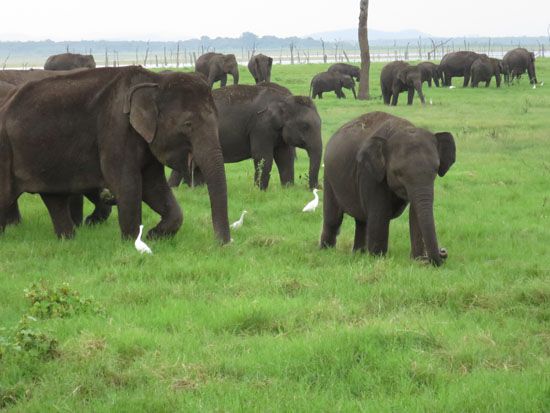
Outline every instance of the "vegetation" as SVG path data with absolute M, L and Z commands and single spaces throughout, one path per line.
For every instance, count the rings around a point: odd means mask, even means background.
M 23 195 L 20 202 L 24 222 L 0 236 L 0 380 L 0 409 L 16 412 L 73 411 L 400 411 L 493 412 L 546 411 L 550 405 L 550 253 L 550 191 L 550 141 L 549 136 L 550 84 L 532 90 L 526 78 L 511 87 L 461 89 L 462 79 L 455 79 L 456 89 L 425 89 L 427 105 L 406 106 L 404 94 L 395 109 L 382 106 L 378 81 L 382 64 L 372 64 L 370 101 L 338 100 L 330 94 L 316 104 L 321 115 L 325 143 L 339 126 L 362 113 L 375 110 L 391 111 L 433 131 L 452 131 L 457 144 L 457 162 L 445 177 L 436 181 L 436 222 L 440 244 L 449 250 L 449 260 L 439 269 L 409 260 L 408 212 L 391 224 L 389 256 L 380 258 L 351 253 L 354 221 L 346 217 L 335 250 L 320 251 L 317 246 L 323 212 L 304 214 L 300 210 L 313 197 L 307 189 L 307 154 L 299 149 L 295 187 L 282 189 L 274 171 L 269 189 L 263 193 L 253 187 L 253 162 L 227 165 L 230 221 L 236 220 L 244 208 L 248 211 L 243 227 L 233 233 L 234 243 L 220 248 L 214 240 L 206 188 L 179 187 L 175 192 L 185 212 L 184 226 L 173 239 L 147 242 L 155 254 L 141 257 L 130 242 L 121 242 L 116 213 L 102 226 L 80 228 L 74 241 L 56 241 L 47 211 L 37 196 Z M 104 311 L 71 311 L 65 316 L 28 321 L 34 333 L 24 338 L 50 353 L 13 351 L 14 329 L 30 308 L 24 291 L 34 284 L 47 308 L 59 308 L 54 292 L 67 282 L 72 304 L 83 301 L 74 288 Z M 272 78 L 299 94 L 307 94 L 312 75 L 326 69 L 327 65 L 276 66 Z M 550 82 L 550 60 L 537 60 L 538 80 Z M 147 230 L 156 224 L 157 215 L 144 206 L 143 221 Z M 245 68 L 241 68 L 242 83 L 253 83 Z

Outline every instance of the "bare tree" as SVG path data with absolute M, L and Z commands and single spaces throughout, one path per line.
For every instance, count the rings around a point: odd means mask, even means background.
M 360 81 L 359 84 L 358 99 L 362 100 L 366 100 L 370 99 L 369 83 L 370 65 L 370 52 L 368 38 L 368 12 L 369 0 L 360 0 L 360 11 L 359 18 L 358 37 L 360 49 L 361 61 Z

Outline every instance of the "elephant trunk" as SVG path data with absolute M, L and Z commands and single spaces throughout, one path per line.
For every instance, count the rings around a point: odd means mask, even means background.
M 310 160 L 309 169 L 309 185 L 310 189 L 317 188 L 318 186 L 318 178 L 322 156 L 322 141 L 319 135 L 318 142 L 312 145 L 308 145 L 306 149 Z
M 353 92 L 354 99 L 357 99 L 355 88 L 355 85 L 352 85 L 351 88 L 352 94 Z
M 237 64 L 232 70 L 231 72 L 233 79 L 233 83 L 234 85 L 238 85 L 239 81 L 239 72 Z
M 230 243 L 230 234 L 228 218 L 227 193 L 227 186 L 222 152 L 218 142 L 217 130 L 209 132 L 215 139 L 216 145 L 205 147 L 204 141 L 193 150 L 194 159 L 204 176 L 208 189 L 211 206 L 212 221 L 215 233 L 222 244 Z
M 533 62 L 531 62 L 528 67 L 528 73 L 530 80 L 531 84 L 536 84 L 538 83 L 536 77 L 535 66 Z
M 417 215 L 417 219 L 422 237 L 429 261 L 434 265 L 438 266 L 442 264 L 442 260 L 437 240 L 433 209 L 434 189 L 432 185 L 414 189 L 409 195 L 412 204 Z
M 414 86 L 417 92 L 422 104 L 425 104 L 425 99 L 422 90 L 422 82 L 420 81 L 416 82 L 415 82 Z

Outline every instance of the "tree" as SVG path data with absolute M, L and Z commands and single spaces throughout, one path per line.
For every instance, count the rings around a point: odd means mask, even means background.
M 370 99 L 369 84 L 370 62 L 370 53 L 368 39 L 368 27 L 367 23 L 368 17 L 368 10 L 369 0 L 360 0 L 360 11 L 359 18 L 358 37 L 360 49 L 361 60 L 361 64 L 359 88 L 358 99 L 365 100 Z

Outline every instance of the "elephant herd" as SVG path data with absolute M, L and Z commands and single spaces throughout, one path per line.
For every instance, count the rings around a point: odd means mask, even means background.
M 248 67 L 257 85 L 240 85 L 236 56 L 209 52 L 196 60 L 196 73 L 169 72 L 155 73 L 140 67 L 96 68 L 92 56 L 68 54 L 49 57 L 44 70 L 0 70 L 0 233 L 21 219 L 17 202 L 22 193 L 39 193 L 49 213 L 58 238 L 73 238 L 75 229 L 83 220 L 83 196 L 87 197 L 96 207 L 85 223 L 95 224 L 108 219 L 112 205 L 117 205 L 119 225 L 123 238 L 135 238 L 139 231 L 143 201 L 160 216 L 160 222 L 146 234 L 150 238 L 173 236 L 182 225 L 183 214 L 170 188 L 183 180 L 191 186 L 206 184 L 210 200 L 212 223 L 216 237 L 223 244 L 231 241 L 228 219 L 227 185 L 224 164 L 252 158 L 254 165 L 254 182 L 262 191 L 268 188 L 273 162 L 277 167 L 282 185 L 294 184 L 295 148 L 305 148 L 309 157 L 309 188 L 317 188 L 322 156 L 321 119 L 311 97 L 294 95 L 286 88 L 270 81 L 272 58 L 260 54 L 251 57 Z M 406 120 L 383 112 L 372 112 L 359 117 L 342 126 L 329 140 L 325 152 L 323 226 L 320 242 L 321 248 L 334 247 L 344 213 L 356 219 L 354 249 L 378 255 L 387 253 L 390 220 L 399 216 L 410 202 L 411 257 L 440 265 L 448 254 L 438 246 L 433 213 L 434 182 L 437 175 L 444 176 L 455 160 L 456 152 L 453 136 L 448 132 L 433 133 L 415 126 Z M 498 62 L 482 56 L 475 59 L 467 52 L 458 52 L 463 58 L 463 70 L 458 70 L 457 58 L 445 56 L 439 66 L 427 62 L 414 66 L 401 62 L 390 63 L 382 69 L 381 84 L 385 104 L 396 104 L 399 93 L 407 90 L 409 105 L 416 91 L 423 103 L 422 82 L 447 85 L 453 76 L 471 77 L 473 83 L 485 80 L 492 69 L 517 78 L 526 70 L 535 83 L 534 56 L 530 54 L 524 59 L 520 48 Z M 358 67 L 337 63 L 311 81 L 311 96 L 322 98 L 322 92 L 334 91 L 339 98 L 345 97 L 341 88 L 350 88 L 355 96 L 354 84 L 359 78 Z M 173 170 L 169 180 L 165 177 L 165 165 Z M 226 86 L 228 74 L 232 75 L 234 85 Z M 217 80 L 225 87 L 211 90 Z
M 518 78 L 527 71 L 531 84 L 537 84 L 534 53 L 522 48 L 516 48 L 506 53 L 502 60 L 490 57 L 486 55 L 470 51 L 459 51 L 446 54 L 438 65 L 430 62 L 423 62 L 414 66 L 402 61 L 391 62 L 384 67 L 381 74 L 380 82 L 384 103 L 388 105 L 397 105 L 398 95 L 402 92 L 408 92 L 408 105 L 412 104 L 415 91 L 424 105 L 424 96 L 422 90 L 422 84 L 426 81 L 431 88 L 432 82 L 437 86 L 451 86 L 453 77 L 464 77 L 463 86 L 477 87 L 483 81 L 488 88 L 493 77 L 495 78 L 497 87 L 500 87 L 503 75 L 507 84 Z

